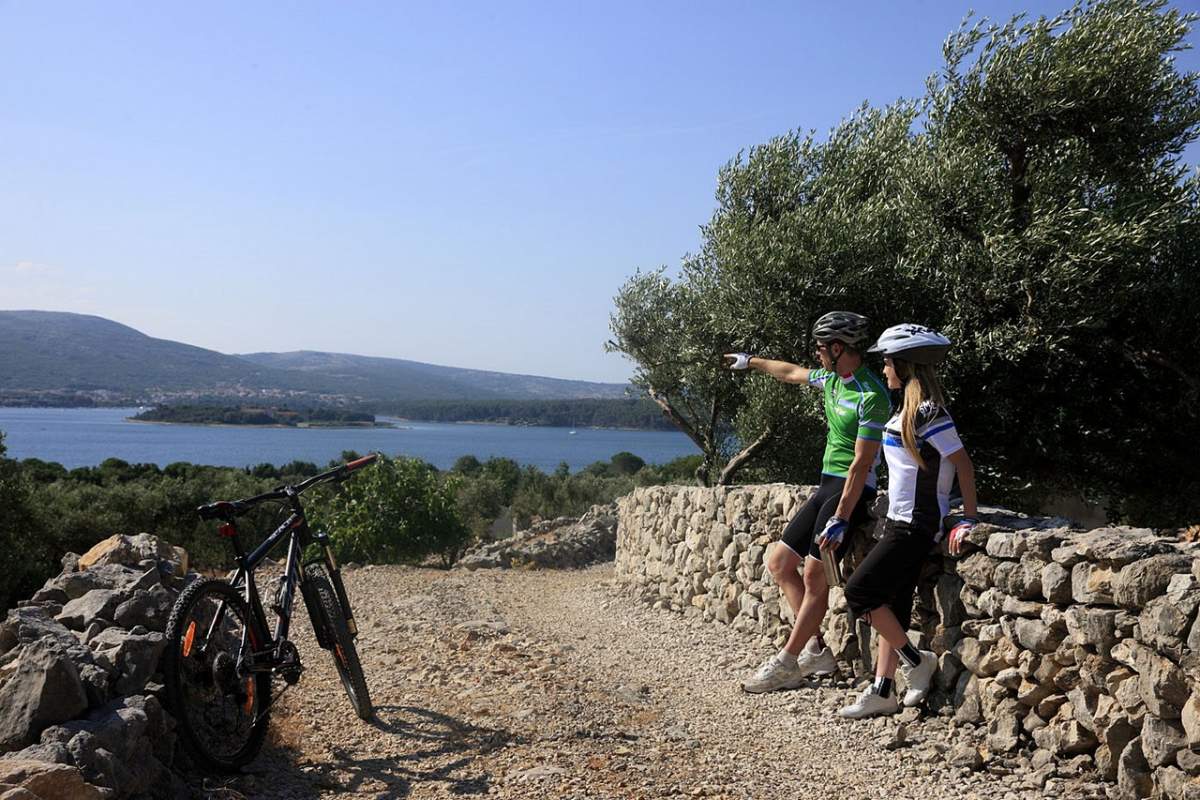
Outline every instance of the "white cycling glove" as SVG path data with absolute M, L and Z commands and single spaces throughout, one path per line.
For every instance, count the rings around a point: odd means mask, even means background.
M 741 352 L 737 353 L 731 353 L 725 354 L 725 358 L 732 359 L 732 363 L 728 365 L 729 369 L 734 370 L 745 370 L 749 369 L 749 361 L 753 356 L 747 353 Z

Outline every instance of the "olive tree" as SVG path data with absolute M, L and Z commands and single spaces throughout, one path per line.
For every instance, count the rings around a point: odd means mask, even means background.
M 710 310 L 711 288 L 704 285 L 699 274 L 685 268 L 683 275 L 674 281 L 661 270 L 634 274 L 618 292 L 610 324 L 614 336 L 606 349 L 623 353 L 637 365 L 632 383 L 646 392 L 669 419 L 697 445 L 703 457 L 694 474 L 698 485 L 727 484 L 740 466 L 771 437 L 769 430 L 743 448 L 738 446 L 730 423 L 742 401 L 740 386 L 723 365 L 722 354 L 731 350 L 733 340 Z
M 946 70 L 929 82 L 926 158 L 911 173 L 921 214 L 934 221 L 938 235 L 912 254 L 945 301 L 925 316 L 958 342 L 951 365 L 961 426 L 1000 485 L 1040 496 L 1065 489 L 1108 498 L 1112 514 L 1165 522 L 1185 512 L 1176 500 L 1171 509 L 1138 508 L 1138 497 L 1194 498 L 1195 481 L 1181 442 L 1199 435 L 1196 305 L 1197 186 L 1178 161 L 1184 147 L 1197 137 L 1200 107 L 1196 75 L 1179 73 L 1172 59 L 1196 18 L 1167 9 L 1163 2 L 1112 0 L 1074 7 L 1056 18 L 965 26 L 946 41 Z
M 1197 75 L 1180 73 L 1173 59 L 1196 19 L 1155 0 L 1102 0 L 1076 6 L 1054 18 L 963 24 L 944 44 L 945 66 L 927 82 L 925 96 L 879 109 L 862 106 L 820 142 L 813 134 L 789 133 L 739 154 L 719 174 L 717 204 L 699 253 L 685 260 L 677 284 L 659 274 L 636 276 L 619 297 L 614 331 L 633 319 L 660 338 L 644 348 L 636 336 L 618 336 L 618 348 L 639 363 L 639 380 L 714 400 L 711 430 L 726 430 L 726 452 L 762 439 L 751 475 L 764 479 L 800 479 L 815 468 L 822 424 L 814 397 L 756 375 L 729 386 L 711 361 L 717 345 L 803 363 L 812 347 L 807 335 L 816 316 L 835 308 L 854 310 L 883 326 L 909 320 L 940 328 L 956 343 L 943 369 L 956 417 L 979 466 L 985 492 L 1000 499 L 1037 500 L 1068 490 L 1107 500 L 1111 515 L 1147 522 L 1177 522 L 1200 513 L 1200 493 L 1184 444 L 1200 436 L 1200 329 L 1197 320 L 1200 183 L 1179 163 L 1182 150 L 1197 137 L 1200 109 Z

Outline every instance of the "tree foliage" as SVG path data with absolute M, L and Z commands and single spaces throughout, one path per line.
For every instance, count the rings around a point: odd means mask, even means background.
M 40 535 L 41 527 L 38 522 L 33 503 L 30 484 L 21 471 L 18 462 L 7 458 L 3 433 L 0 433 L 0 550 L 8 554 L 7 565 L 0 573 L 0 609 L 7 608 L 13 598 L 22 596 L 35 589 L 41 576 L 47 572 L 57 556 Z
M 862 106 L 820 142 L 812 134 L 788 133 L 736 156 L 718 175 L 717 210 L 703 230 L 702 250 L 684 261 L 677 281 L 658 273 L 650 292 L 641 272 L 617 295 L 613 346 L 636 361 L 641 386 L 650 386 L 667 354 L 676 353 L 672 375 L 690 376 L 687 387 L 720 387 L 719 421 L 739 444 L 770 435 L 745 474 L 756 479 L 810 479 L 819 462 L 822 422 L 813 394 L 754 374 L 726 391 L 711 363 L 715 345 L 809 363 L 811 323 L 823 312 L 840 307 L 869 315 L 877 330 L 903 320 L 941 328 L 956 344 L 944 368 L 955 414 L 981 469 L 985 492 L 999 499 L 1033 502 L 1064 491 L 1106 499 L 1112 515 L 1156 524 L 1197 516 L 1200 500 L 1183 443 L 1200 434 L 1199 327 L 1195 324 L 1200 275 L 1196 265 L 1200 184 L 1179 163 L 1180 152 L 1197 137 L 1200 109 L 1197 75 L 1179 73 L 1172 59 L 1195 20 L 1156 1 L 1105 0 L 1075 7 L 1054 18 L 965 24 L 945 41 L 945 67 L 928 81 L 925 96 L 879 109 Z M 624 333 L 631 322 L 662 341 L 648 343 Z M 678 320 L 709 326 L 707 339 Z
M 452 565 L 470 538 L 470 532 L 458 515 L 456 503 L 457 484 L 453 476 L 444 481 L 436 469 L 419 459 L 381 456 L 372 467 L 361 472 L 312 504 L 310 515 L 314 526 L 324 530 L 329 534 L 335 554 L 342 561 L 385 563 L 415 563 L 432 554 L 438 555 L 446 566 Z
M 625 353 L 637 366 L 632 383 L 643 390 L 701 451 L 702 457 L 694 478 L 701 485 L 710 484 L 714 473 L 737 447 L 728 420 L 741 401 L 739 385 L 721 369 L 721 354 L 729 349 L 730 339 L 719 326 L 710 309 L 707 294 L 692 280 L 672 281 L 662 269 L 654 272 L 636 274 L 620 289 L 610 323 L 615 338 L 607 344 L 607 350 Z

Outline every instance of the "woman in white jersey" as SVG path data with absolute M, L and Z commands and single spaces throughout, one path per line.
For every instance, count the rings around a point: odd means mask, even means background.
M 932 652 L 916 650 L 907 637 L 915 588 L 923 565 L 935 544 L 942 538 L 944 521 L 948 514 L 950 492 L 956 473 L 963 496 L 964 516 L 950 532 L 949 551 L 957 555 L 963 539 L 976 523 L 977 506 L 973 467 L 950 416 L 934 366 L 945 356 L 951 342 L 937 331 L 921 326 L 903 323 L 887 329 L 869 352 L 883 353 L 888 388 L 902 391 L 901 409 L 887 422 L 882 443 L 887 465 L 889 507 L 883 536 L 847 581 L 844 595 L 855 617 L 866 617 L 881 636 L 875 682 L 852 704 L 840 710 L 842 717 L 857 718 L 896 713 L 900 705 L 894 690 L 894 676 L 898 663 L 904 671 L 908 688 L 902 705 L 913 708 L 925 699 L 938 660 Z

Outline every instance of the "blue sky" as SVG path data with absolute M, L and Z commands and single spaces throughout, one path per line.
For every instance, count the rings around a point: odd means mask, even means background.
M 971 6 L 952 2 L 856 3 L 348 3 L 64 3 L 0 2 L 0 306 L 97 313 L 151 334 L 228 352 L 315 349 L 405 358 L 449 365 L 595 380 L 624 381 L 632 370 L 619 356 L 603 354 L 613 293 L 634 269 L 676 264 L 699 245 L 699 227 L 711 216 L 717 169 L 740 150 L 793 128 L 827 130 L 864 100 L 878 105 L 921 93 L 924 79 L 940 65 L 940 44 Z M 1016 11 L 1052 14 L 1070 3 L 975 3 L 976 14 L 1003 20 Z M 1190 51 L 1179 58 L 1184 69 L 1200 70 L 1200 57 Z

